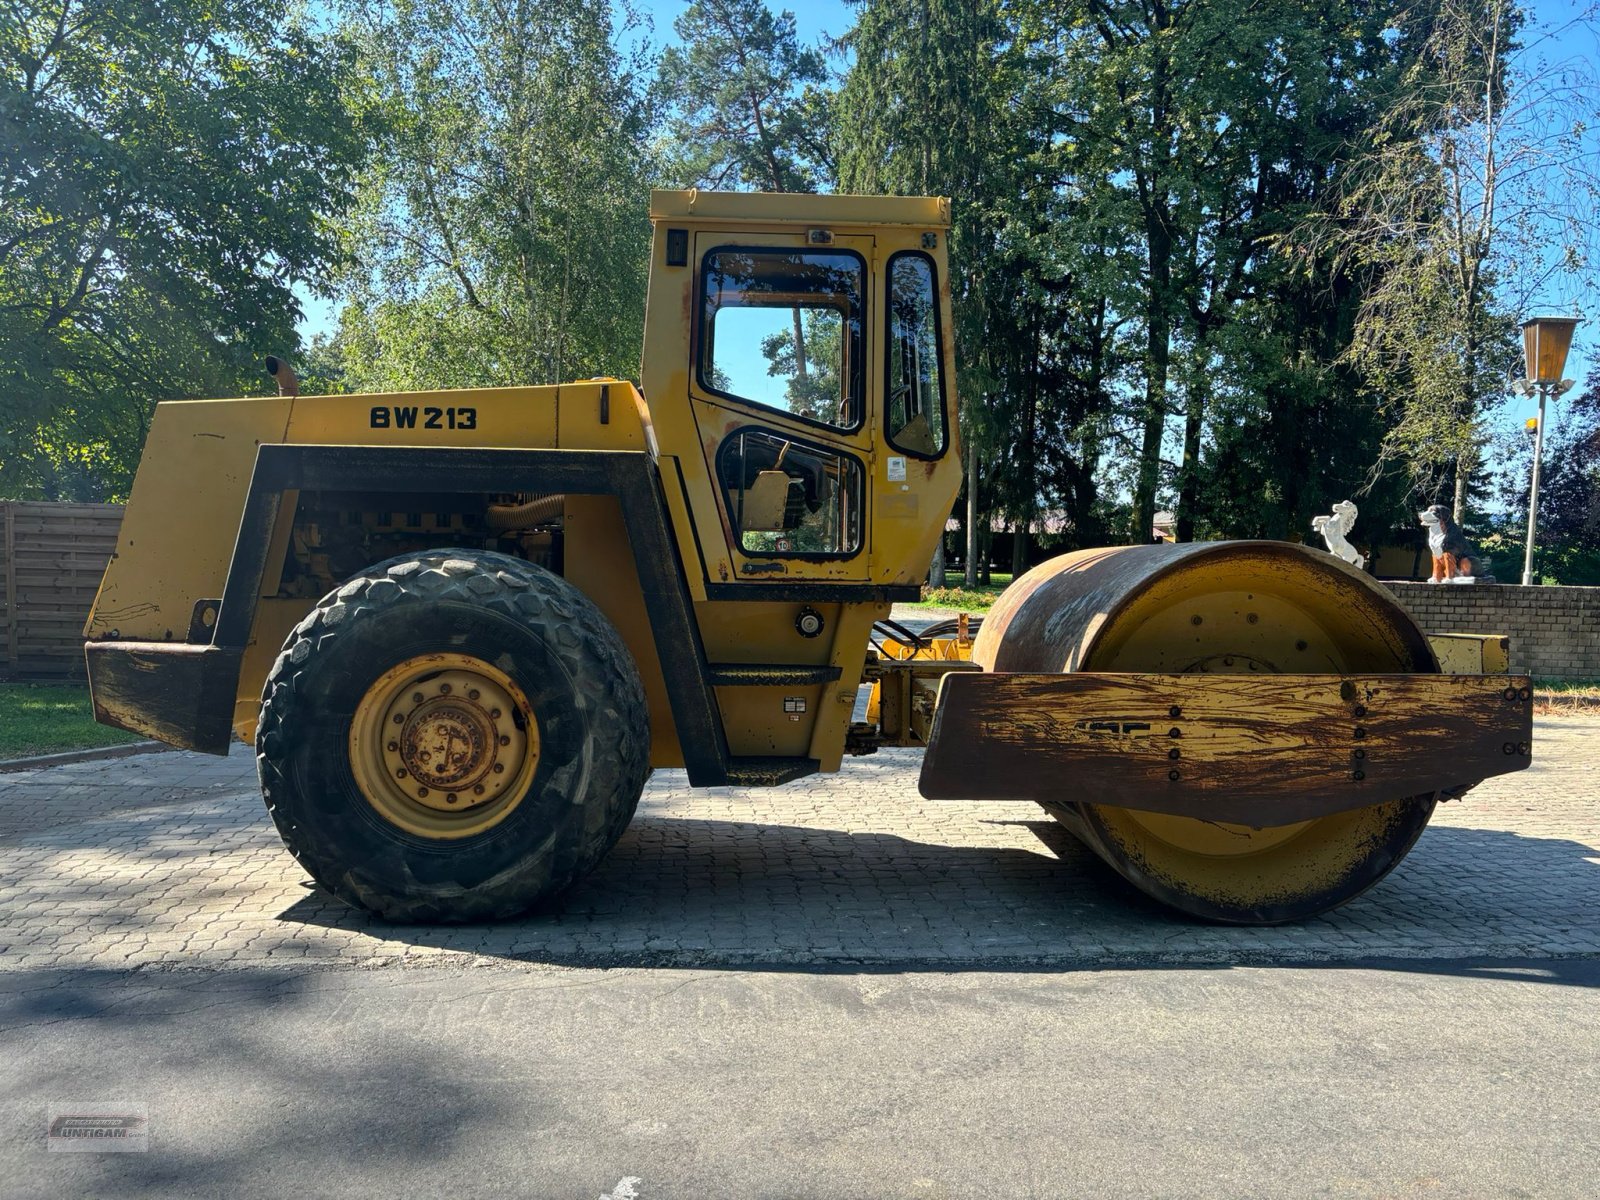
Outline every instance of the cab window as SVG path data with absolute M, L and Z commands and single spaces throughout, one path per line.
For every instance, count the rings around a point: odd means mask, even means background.
M 701 312 L 698 369 L 700 386 L 711 393 L 759 405 L 838 430 L 853 430 L 861 426 L 863 407 L 862 299 L 865 274 L 864 260 L 852 252 L 720 247 L 705 254 L 701 275 Z
M 930 257 L 919 252 L 904 252 L 890 257 L 888 269 L 887 438 L 896 449 L 920 458 L 936 458 L 942 454 L 947 444 L 943 368 L 934 264 Z
M 862 468 L 856 459 L 768 431 L 744 429 L 728 437 L 718 453 L 717 465 L 727 510 L 742 549 L 746 554 L 798 557 L 847 557 L 859 551 L 861 540 Z

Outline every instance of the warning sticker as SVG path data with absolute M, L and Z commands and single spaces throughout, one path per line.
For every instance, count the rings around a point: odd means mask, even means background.
M 907 459 L 903 456 L 889 456 L 887 460 L 887 479 L 892 482 L 904 482 L 907 477 Z

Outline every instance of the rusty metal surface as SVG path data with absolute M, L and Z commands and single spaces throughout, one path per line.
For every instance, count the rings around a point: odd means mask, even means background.
M 231 704 L 241 653 L 236 649 L 186 643 L 92 642 L 86 645 L 86 664 L 97 722 L 139 733 L 181 748 L 225 756 L 231 739 Z
M 1274 632 L 1269 622 L 1247 621 L 1249 628 L 1219 631 L 1211 598 L 1265 595 L 1288 605 L 1312 605 L 1328 644 L 1316 645 L 1312 633 L 1303 652 L 1308 661 L 1269 664 L 1276 670 L 1337 670 L 1340 658 L 1346 670 L 1429 672 L 1438 669 L 1424 637 L 1397 603 L 1373 581 L 1330 555 L 1288 542 L 1236 541 L 1118 547 L 1082 551 L 1056 558 L 1033 569 L 1009 587 L 985 619 L 974 646 L 973 660 L 990 671 L 1184 670 L 1233 652 L 1249 659 L 1251 642 Z M 1168 660 L 1139 662 L 1106 662 L 1137 625 L 1152 620 L 1162 608 L 1187 604 L 1198 652 L 1188 662 L 1176 661 L 1187 649 L 1174 639 L 1157 653 Z
M 1524 769 L 1530 762 L 1532 687 L 1527 677 L 1423 675 L 1311 676 L 1302 675 L 1248 676 L 976 673 L 950 676 L 942 685 L 934 735 L 921 772 L 920 791 L 928 799 L 1064 801 L 1091 794 L 1097 804 L 1260 827 L 1285 825 L 1434 791 L 1457 793 L 1487 777 Z

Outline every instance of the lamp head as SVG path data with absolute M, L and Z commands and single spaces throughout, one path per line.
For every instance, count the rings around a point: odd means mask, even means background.
M 1524 351 L 1527 380 L 1533 383 L 1556 383 L 1560 381 L 1571 344 L 1574 329 L 1579 322 L 1576 318 L 1562 317 L 1539 317 L 1523 323 Z

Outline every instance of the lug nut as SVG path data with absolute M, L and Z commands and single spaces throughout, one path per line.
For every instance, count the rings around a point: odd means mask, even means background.
M 394 741 L 390 741 L 387 745 L 387 750 L 390 752 L 398 752 L 399 748 L 398 742 Z
M 419 692 L 415 692 L 412 697 L 413 703 L 421 703 L 424 699 L 423 693 Z
M 476 689 L 470 689 L 468 693 L 469 700 L 476 701 L 480 698 L 480 692 Z
M 492 720 L 499 720 L 502 714 L 500 708 L 492 708 L 489 714 Z
M 425 787 L 418 787 L 417 793 L 419 797 L 425 797 L 429 795 L 429 789 Z
M 1259 620 L 1258 614 L 1251 612 L 1253 613 L 1248 613 L 1246 619 L 1248 624 L 1255 625 Z
M 510 738 L 506 735 L 502 735 L 499 739 L 499 743 L 501 746 L 505 746 L 509 745 Z
M 399 768 L 396 773 L 397 778 L 403 778 L 407 777 L 408 771 L 404 768 Z
M 475 795 L 480 795 L 484 794 L 485 790 L 484 786 L 480 784 L 474 786 L 473 791 Z
M 495 763 L 493 769 L 494 773 L 498 774 L 503 773 L 505 768 L 503 763 Z
M 439 690 L 441 694 L 450 694 L 452 690 L 450 683 L 442 683 Z
M 458 798 L 456 793 L 452 792 L 447 794 L 446 798 L 447 802 L 453 804 L 457 802 Z
M 394 723 L 403 723 L 404 719 L 403 714 L 396 713 L 393 718 Z

